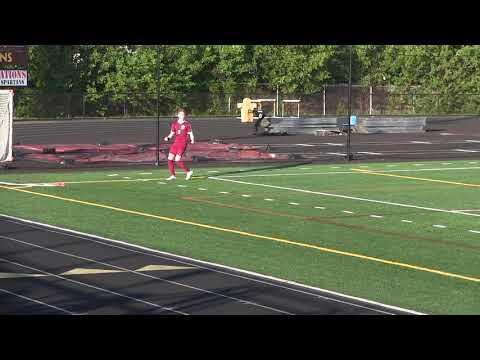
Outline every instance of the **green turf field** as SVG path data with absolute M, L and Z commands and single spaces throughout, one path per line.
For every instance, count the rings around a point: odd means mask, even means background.
M 480 314 L 480 160 L 383 164 L 300 165 L 296 166 L 267 165 L 224 168 L 203 168 L 196 170 L 193 180 L 187 182 L 180 171 L 175 182 L 163 181 L 167 174 L 166 169 L 140 170 L 136 169 L 80 172 L 22 174 L 3 172 L 0 181 L 19 184 L 65 181 L 65 187 L 28 187 L 5 185 L 0 186 L 0 213 L 38 221 L 141 245 L 177 254 L 239 268 L 430 314 Z

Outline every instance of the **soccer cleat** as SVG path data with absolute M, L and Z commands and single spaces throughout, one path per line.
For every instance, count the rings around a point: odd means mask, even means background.
M 190 180 L 193 174 L 193 170 L 189 170 L 191 171 L 188 171 L 186 176 L 186 180 Z
M 168 181 L 177 179 L 176 178 L 176 176 L 172 175 L 166 179 Z

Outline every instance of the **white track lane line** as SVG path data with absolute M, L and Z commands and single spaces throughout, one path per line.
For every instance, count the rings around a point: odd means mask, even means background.
M 164 307 L 154 303 L 144 300 L 136 298 L 123 294 L 119 293 L 103 288 L 68 278 L 64 276 L 55 274 L 39 269 L 26 265 L 11 261 L 0 257 L 0 260 L 12 264 L 45 274 L 54 277 L 70 282 L 87 287 L 92 288 L 97 290 L 115 295 L 135 301 L 158 308 L 162 309 L 162 310 L 174 312 L 178 314 L 187 315 L 189 314 L 179 311 L 175 310 L 171 308 Z M 43 247 L 11 238 L 4 236 L 0 236 L 0 238 L 19 242 L 36 247 L 43 248 Z
M 455 149 L 452 151 L 463 152 L 471 153 L 475 153 L 479 152 L 479 150 L 475 150 L 459 149 Z
M 285 311 L 253 302 L 222 294 L 216 292 L 171 280 L 166 279 L 155 276 L 115 265 L 66 252 L 56 250 L 9 237 L 7 236 L 0 235 L 1 238 L 13 241 L 59 254 L 107 266 L 123 271 L 168 283 L 209 294 L 214 295 L 239 302 L 270 310 L 288 315 L 293 315 L 293 314 Z M 163 309 L 185 315 L 189 314 L 174 309 L 165 307 L 139 299 L 133 298 L 123 294 L 116 293 L 106 289 L 98 288 L 99 289 L 110 292 L 114 294 L 149 304 L 150 304 Z M 74 281 L 58 275 L 47 273 L 50 275 L 66 279 L 67 280 Z M 32 268 L 30 269 L 46 273 L 48 272 Z M 21 266 L 28 267 L 24 265 L 17 264 Z M 90 286 L 96 288 L 92 285 Z
M 390 313 L 357 304 L 351 303 L 305 291 L 259 279 L 266 279 L 281 283 L 300 287 L 304 289 L 309 289 L 369 304 L 417 315 L 424 315 L 424 313 L 377 302 L 370 300 L 340 293 L 325 289 L 311 286 L 291 281 L 219 264 L 208 262 L 174 254 L 120 241 L 72 230 L 34 221 L 19 218 L 3 214 L 0 214 L 2 220 L 37 229 L 81 239 L 111 247 L 121 249 L 129 252 L 141 254 L 153 257 L 176 262 L 231 276 L 236 277 L 285 289 L 290 291 L 297 292 L 333 301 L 347 304 L 386 314 Z M 238 273 L 254 276 L 256 278 L 246 277 Z M 218 268 L 236 272 L 237 273 L 233 273 L 220 270 Z M 116 245 L 117 243 L 124 246 Z M 204 265 L 198 265 L 199 263 Z
M 3 292 L 23 299 L 32 302 L 51 308 L 55 309 L 64 313 L 71 315 L 82 315 L 77 313 L 71 312 L 65 309 L 52 305 L 46 303 L 29 297 L 19 294 L 3 289 L 0 288 L 0 292 Z
M 257 186 L 299 192 L 324 196 L 340 198 L 344 199 L 361 201 L 396 206 L 401 207 L 412 208 L 436 212 L 440 212 L 461 215 L 467 216 L 480 217 L 480 214 L 475 214 L 457 211 L 453 211 L 444 209 L 435 208 L 419 206 L 410 204 L 391 202 L 372 199 L 350 196 L 323 192 L 319 192 L 308 190 L 296 188 L 286 187 L 264 184 L 247 182 L 243 181 L 228 179 L 217 177 L 207 177 L 210 179 L 220 181 L 237 183 L 247 185 Z

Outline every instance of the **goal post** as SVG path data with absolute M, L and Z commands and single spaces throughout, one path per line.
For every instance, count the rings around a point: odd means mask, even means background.
M 0 163 L 12 162 L 13 158 L 12 150 L 13 132 L 13 90 L 0 90 Z

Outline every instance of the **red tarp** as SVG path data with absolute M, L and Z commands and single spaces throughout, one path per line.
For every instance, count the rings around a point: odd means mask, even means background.
M 17 157 L 29 160 L 47 162 L 60 163 L 65 160 L 75 163 L 98 163 L 121 162 L 125 163 L 154 162 L 156 159 L 156 146 L 151 145 L 129 144 L 96 145 L 92 144 L 77 144 L 65 145 L 61 144 L 43 145 L 28 144 L 26 145 L 15 145 L 13 149 L 21 152 Z M 262 160 L 266 159 L 287 160 L 289 155 L 279 155 L 256 150 L 251 146 L 239 144 L 222 144 L 196 143 L 188 146 L 187 151 L 182 158 L 186 161 L 201 160 Z M 168 160 L 166 154 L 170 145 L 166 143 L 160 145 L 159 160 L 164 161 Z M 55 154 L 43 153 L 44 149 L 51 149 L 55 149 Z

